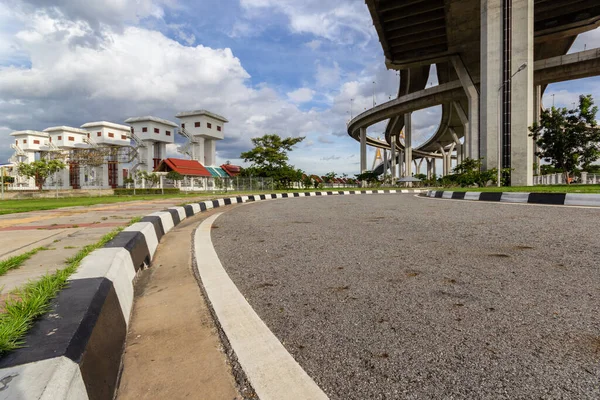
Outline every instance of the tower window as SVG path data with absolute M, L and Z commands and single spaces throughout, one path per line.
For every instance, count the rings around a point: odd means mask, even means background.
M 194 126 L 196 127 L 200 127 L 200 122 L 195 122 Z
M 128 139 L 127 138 L 127 136 L 125 135 L 121 135 L 121 139 L 124 140 Z
M 221 126 L 217 126 L 217 131 L 221 132 L 222 131 L 222 127 Z
M 110 133 L 109 131 L 108 136 L 110 138 L 114 138 L 114 133 Z
M 159 128 L 154 128 L 154 133 L 159 133 L 160 132 Z
M 75 141 L 74 137 L 68 137 L 68 141 Z
M 34 144 L 38 144 L 39 146 L 40 142 L 39 140 L 34 140 L 33 142 Z
M 143 127 L 142 130 L 142 132 L 147 132 L 147 127 Z
M 207 123 L 207 128 L 210 129 L 212 128 L 212 124 L 211 123 Z
M 97 132 L 97 136 L 100 137 L 102 136 L 102 132 Z
M 58 136 L 58 140 L 62 140 L 62 136 Z
M 166 131 L 166 136 L 171 136 L 171 132 L 170 131 Z

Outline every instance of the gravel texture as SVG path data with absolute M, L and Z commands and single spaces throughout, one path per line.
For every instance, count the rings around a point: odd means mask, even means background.
M 561 398 L 600 399 L 600 209 L 534 206 L 416 198 L 412 195 L 354 195 L 277 200 L 236 208 L 219 217 L 211 236 L 224 267 L 259 315 L 313 379 L 332 399 L 515 398 L 557 399 Z

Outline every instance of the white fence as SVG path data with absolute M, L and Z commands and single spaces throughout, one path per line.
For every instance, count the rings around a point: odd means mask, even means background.
M 533 177 L 533 181 L 534 185 L 557 185 L 566 184 L 564 174 L 560 173 L 554 173 L 556 174 L 541 175 Z M 591 174 L 584 172 L 582 172 L 580 177 L 572 178 L 571 183 L 590 184 L 600 184 L 600 174 Z

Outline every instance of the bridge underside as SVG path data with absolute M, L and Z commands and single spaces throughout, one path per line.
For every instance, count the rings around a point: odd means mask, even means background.
M 500 155 L 502 166 L 520 169 L 513 173 L 513 184 L 531 184 L 531 171 L 520 171 L 524 165 L 533 165 L 531 140 L 527 139 L 527 127 L 533 123 L 542 103 L 539 98 L 549 83 L 600 75 L 600 54 L 594 50 L 565 56 L 578 34 L 600 27 L 600 1 L 590 0 L 365 0 L 370 12 L 382 46 L 388 68 L 400 70 L 400 82 L 397 99 L 378 106 L 354 118 L 347 127 L 349 134 L 359 140 L 359 129 L 389 118 L 385 136 L 388 149 L 394 139 L 396 150 L 402 151 L 406 141 L 410 142 L 411 129 L 404 129 L 410 112 L 441 104 L 442 114 L 439 128 L 428 141 L 412 151 L 413 159 L 430 153 L 434 157 L 476 158 L 483 157 L 487 168 L 496 167 Z M 425 87 L 432 64 L 435 64 L 440 88 L 437 92 Z M 500 136 L 501 151 L 498 155 L 498 136 Z M 401 141 L 402 130 L 409 137 Z M 410 174 L 410 168 L 405 168 L 405 174 Z

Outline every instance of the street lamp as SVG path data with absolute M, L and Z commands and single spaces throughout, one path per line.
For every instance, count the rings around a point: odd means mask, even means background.
M 373 82 L 373 88 L 372 86 L 373 92 L 373 107 L 375 107 L 375 83 L 377 82 L 373 81 L 372 84 Z
M 497 187 L 501 187 L 501 180 L 502 158 L 502 132 L 503 134 L 502 125 L 502 115 L 501 111 L 502 107 L 500 97 L 501 92 L 505 85 L 505 82 L 503 82 L 498 89 L 498 134 L 497 145 L 498 149 L 497 172 Z M 516 75 L 527 67 L 527 63 L 525 62 L 520 66 L 516 72 L 511 75 L 511 79 Z

